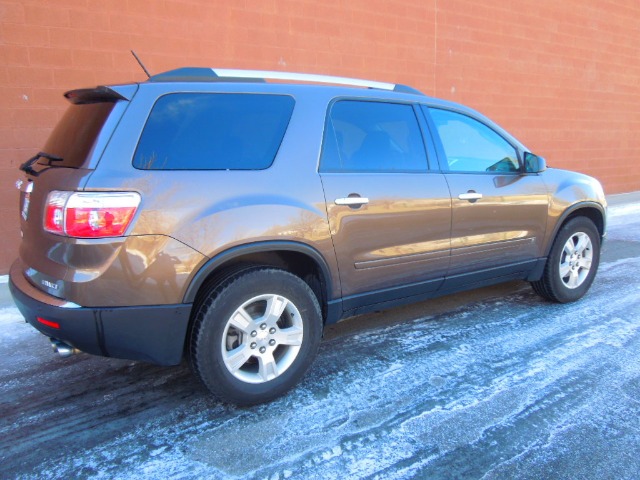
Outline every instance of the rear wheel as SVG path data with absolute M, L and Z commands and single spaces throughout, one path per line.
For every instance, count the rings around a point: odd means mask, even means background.
M 314 293 L 302 279 L 285 271 L 271 268 L 259 268 L 241 272 L 228 279 L 210 292 L 200 306 L 195 318 L 190 341 L 190 361 L 193 370 L 207 388 L 223 400 L 242 405 L 249 405 L 268 401 L 284 393 L 298 382 L 309 368 L 316 354 L 321 335 L 322 323 L 319 305 Z
M 537 293 L 550 300 L 565 303 L 575 301 L 583 297 L 590 287 L 595 277 L 599 263 L 600 255 L 600 235 L 592 221 L 585 217 L 576 217 L 567 222 L 560 230 L 557 235 L 548 258 L 542 278 L 538 281 L 532 282 L 532 286 Z

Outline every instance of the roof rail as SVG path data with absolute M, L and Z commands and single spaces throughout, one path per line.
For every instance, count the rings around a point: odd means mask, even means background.
M 274 80 L 332 84 L 378 89 L 424 95 L 414 88 L 403 85 L 360 79 L 324 75 L 288 72 L 229 69 L 222 69 L 195 67 L 186 67 L 161 73 L 150 77 L 149 81 L 153 82 L 176 81 L 236 81 L 265 82 L 265 80 Z
M 387 90 L 393 90 L 396 85 L 388 83 L 358 79 L 325 75 L 274 71 L 234 70 L 236 69 L 213 69 L 214 73 L 220 77 L 229 78 L 261 78 L 267 80 L 277 80 L 333 84 L 372 88 Z

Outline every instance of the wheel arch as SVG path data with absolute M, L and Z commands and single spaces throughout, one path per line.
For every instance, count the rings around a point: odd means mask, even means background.
M 548 244 L 545 250 L 545 256 L 548 256 L 559 231 L 567 222 L 576 217 L 583 216 L 591 220 L 595 225 L 600 235 L 601 241 L 604 237 L 606 232 L 606 212 L 604 207 L 598 203 L 594 202 L 580 202 L 566 209 L 560 217 L 554 228 Z
M 333 283 L 331 272 L 324 258 L 316 249 L 306 244 L 292 241 L 262 241 L 233 247 L 214 256 L 203 265 L 190 281 L 183 299 L 184 303 L 192 303 L 196 306 L 200 297 L 212 287 L 230 276 L 246 269 L 258 266 L 270 266 L 280 268 L 297 275 L 307 283 L 317 296 L 325 324 L 334 323 L 339 320 L 342 314 L 342 308 L 340 299 L 332 299 Z

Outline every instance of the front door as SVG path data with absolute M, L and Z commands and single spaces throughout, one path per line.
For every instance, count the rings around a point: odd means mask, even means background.
M 475 280 L 531 269 L 534 260 L 543 255 L 542 248 L 548 216 L 548 198 L 546 188 L 541 178 L 535 174 L 524 174 L 521 169 L 516 148 L 492 128 L 479 120 L 457 112 L 433 108 L 429 111 L 441 142 L 438 146 L 443 170 L 450 189 L 452 200 L 451 266 L 448 275 L 453 278 L 463 274 L 486 271 L 484 275 L 475 275 Z

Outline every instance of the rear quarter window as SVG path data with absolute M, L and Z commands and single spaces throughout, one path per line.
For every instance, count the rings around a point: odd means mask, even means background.
M 264 94 L 233 94 L 177 93 L 163 96 L 156 101 L 144 128 L 132 162 L 135 168 L 147 170 L 253 170 L 266 169 L 273 163 L 287 128 L 295 102 L 291 96 Z

